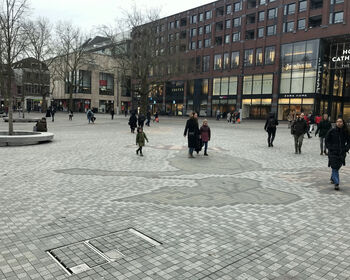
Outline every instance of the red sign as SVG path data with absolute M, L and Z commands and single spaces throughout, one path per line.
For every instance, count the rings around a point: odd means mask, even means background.
M 107 86 L 107 80 L 100 80 L 100 86 Z

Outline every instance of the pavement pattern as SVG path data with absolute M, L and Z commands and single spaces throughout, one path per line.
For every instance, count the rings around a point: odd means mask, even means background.
M 149 141 L 144 148 L 144 158 L 136 155 L 135 135 L 131 134 L 124 115 L 111 120 L 109 115 L 97 114 L 96 124 L 88 124 L 85 114 L 76 114 L 70 122 L 66 113 L 56 113 L 55 122 L 48 121 L 48 129 L 56 135 L 52 143 L 22 147 L 0 147 L 0 279 L 128 279 L 132 280 L 199 279 L 350 279 L 350 167 L 342 167 L 340 174 L 341 178 L 340 191 L 336 192 L 329 182 L 330 170 L 327 166 L 327 157 L 320 155 L 318 138 L 305 139 L 301 155 L 294 155 L 294 143 L 286 124 L 279 124 L 273 149 L 268 147 L 262 121 L 247 121 L 235 124 L 209 119 L 212 134 L 207 157 L 202 152 L 193 159 L 187 158 L 187 140 L 182 136 L 186 119 L 161 117 L 159 122 L 145 128 Z M 33 124 L 18 124 L 15 129 L 31 130 Z M 0 130 L 7 130 L 7 124 L 0 122 Z M 40 114 L 30 113 L 33 118 Z

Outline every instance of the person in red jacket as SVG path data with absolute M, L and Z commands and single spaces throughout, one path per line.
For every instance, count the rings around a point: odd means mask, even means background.
M 208 145 L 208 141 L 210 141 L 211 135 L 210 127 L 208 125 L 208 121 L 205 119 L 203 122 L 203 124 L 200 129 L 200 136 L 202 141 L 204 145 L 204 156 L 208 156 L 207 151 Z

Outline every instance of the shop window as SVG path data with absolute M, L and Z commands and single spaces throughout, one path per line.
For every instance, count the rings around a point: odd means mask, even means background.
M 281 75 L 280 89 L 280 93 L 285 94 L 286 94 L 290 93 L 291 75 L 291 71 L 283 73 Z
M 254 75 L 253 77 L 252 94 L 261 94 L 262 90 L 262 75 Z
M 214 78 L 213 81 L 213 96 L 215 96 L 220 95 L 221 79 L 222 78 Z
M 263 83 L 262 94 L 272 94 L 273 90 L 273 74 L 264 74 L 263 77 Z
M 228 94 L 231 95 L 237 95 L 238 80 L 237 76 L 231 76 L 229 80 L 229 90 Z
M 237 68 L 239 65 L 240 55 L 239 51 L 234 51 L 236 52 L 232 52 L 231 57 L 231 68 Z
M 243 94 L 272 94 L 273 86 L 273 74 L 257 74 L 259 75 L 244 76 L 243 81 Z
M 303 71 L 297 70 L 296 70 L 292 72 L 291 87 L 291 88 L 293 92 L 291 93 L 302 93 L 303 91 Z
M 213 96 L 226 95 L 237 95 L 237 83 L 238 79 L 237 76 L 232 76 L 230 77 L 214 78 L 213 81 Z
M 252 88 L 253 76 L 244 76 L 243 81 L 243 93 L 244 95 L 249 94 L 251 94 L 252 90 Z

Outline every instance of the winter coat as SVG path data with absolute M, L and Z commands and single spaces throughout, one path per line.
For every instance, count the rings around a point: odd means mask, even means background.
M 145 141 L 146 139 L 148 143 L 148 139 L 145 133 L 143 132 L 139 132 L 138 134 L 137 132 L 136 139 L 136 144 L 140 146 L 145 146 Z
M 135 114 L 134 114 L 132 115 L 131 115 L 129 119 L 129 123 L 128 123 L 131 129 L 132 128 L 136 128 L 137 126 L 137 118 Z
M 322 120 L 318 126 L 317 131 L 316 129 L 315 135 L 317 135 L 319 131 L 319 137 L 323 137 L 322 138 L 326 137 L 326 136 L 328 132 L 332 127 L 331 122 L 327 120 Z
M 210 127 L 206 125 L 207 126 L 202 125 L 204 126 L 201 126 L 200 131 L 200 135 L 203 142 L 207 142 L 210 141 L 211 136 L 211 132 Z
M 305 120 L 301 118 L 299 118 L 294 121 L 291 127 L 292 133 L 293 134 L 297 136 L 300 136 L 306 133 L 308 129 L 308 128 L 307 124 Z
M 143 126 L 145 120 L 145 116 L 141 114 L 140 113 L 138 120 L 138 124 L 139 126 Z
M 332 168 L 333 169 L 339 169 L 343 164 L 345 167 L 345 163 L 346 153 L 349 151 L 350 147 L 350 137 L 348 131 L 342 128 L 335 127 L 330 130 L 329 130 L 326 136 L 325 140 L 326 146 L 328 150 L 328 157 L 329 159 L 328 166 Z
M 191 118 L 188 121 L 187 119 L 186 126 L 184 132 L 184 136 L 186 136 L 188 132 L 188 146 L 190 148 L 195 148 L 198 146 L 199 136 L 199 128 L 197 119 Z
M 36 125 L 36 131 L 39 132 L 47 132 L 47 124 L 46 120 L 39 120 Z
M 147 120 L 150 120 L 151 118 L 151 113 L 149 112 L 148 111 L 146 116 Z
M 273 116 L 270 116 L 266 121 L 264 128 L 266 131 L 271 132 L 275 130 L 276 130 L 276 126 L 279 124 L 277 119 Z

